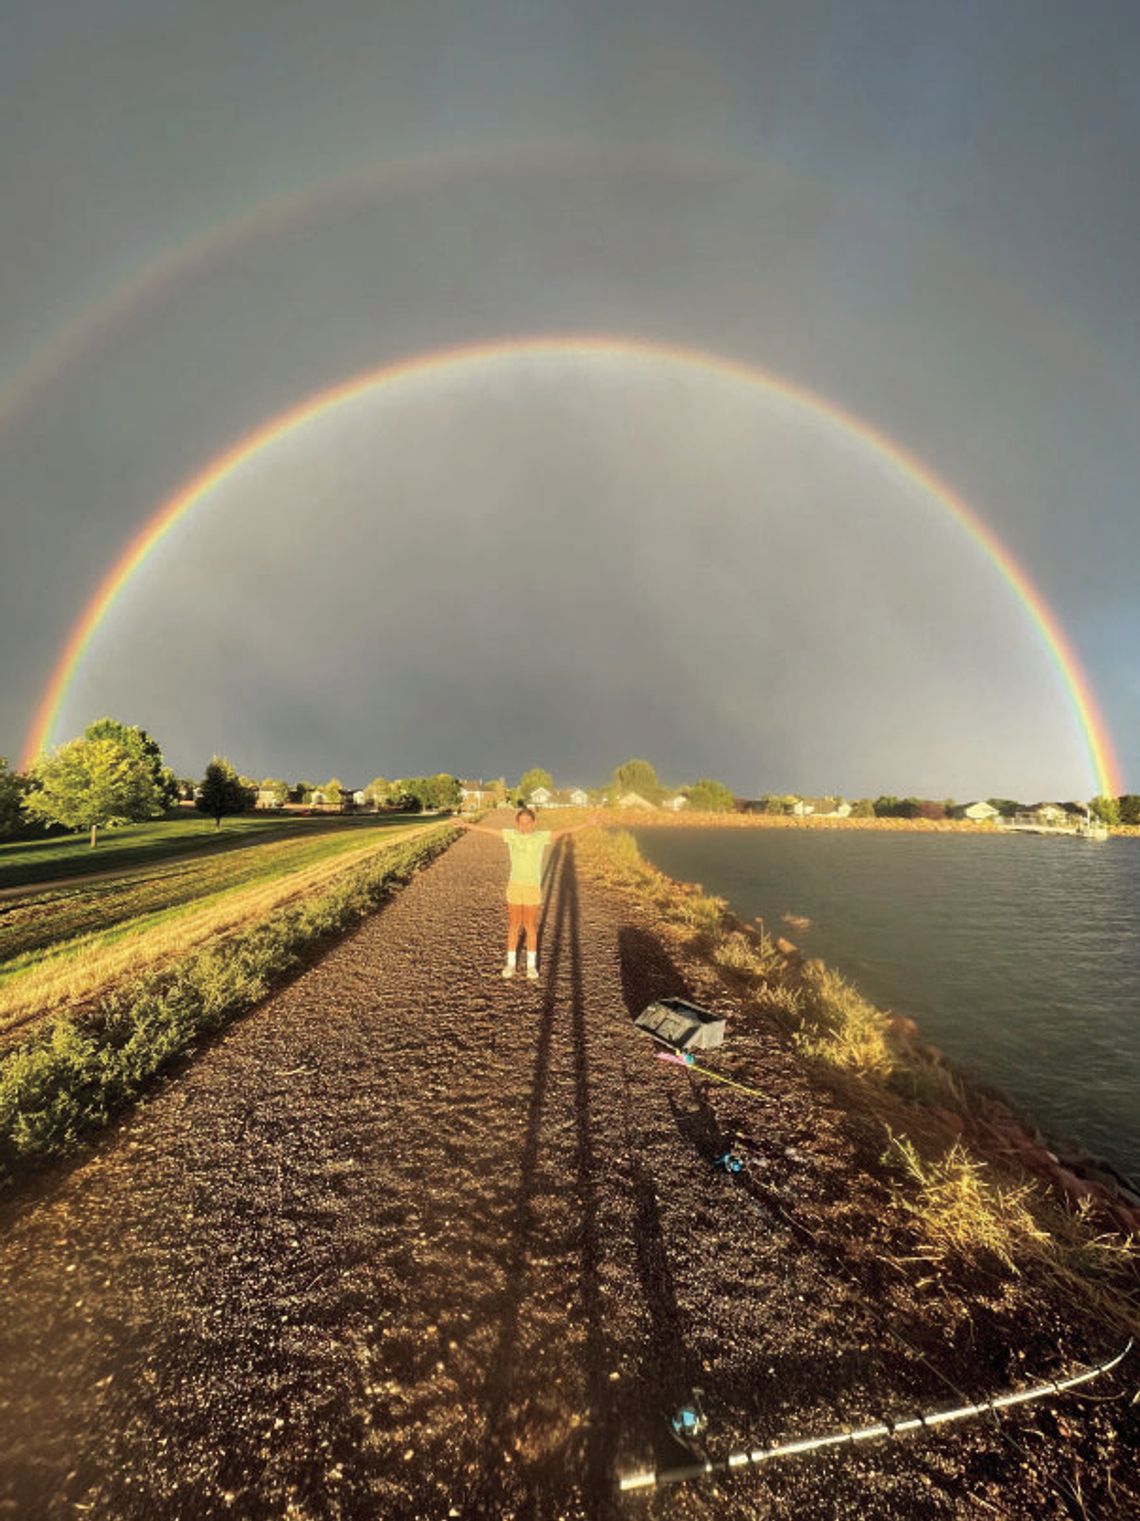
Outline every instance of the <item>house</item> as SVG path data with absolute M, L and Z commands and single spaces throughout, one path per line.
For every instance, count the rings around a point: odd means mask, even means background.
M 670 811 L 676 812 L 688 806 L 689 802 L 688 798 L 679 793 L 671 797 L 664 799 L 660 806 Z
M 1040 802 L 1015 815 L 1014 823 L 1033 824 L 1049 827 L 1056 827 L 1070 822 L 1069 816 L 1063 807 L 1053 802 Z
M 553 793 L 543 785 L 531 790 L 527 800 L 530 804 L 540 807 L 549 807 L 553 802 Z
M 588 795 L 582 788 L 572 788 L 568 795 L 569 805 L 575 807 L 585 807 L 588 803 Z
M 269 789 L 262 787 L 257 790 L 254 807 L 260 809 L 271 809 L 283 806 L 278 803 L 275 789 Z
M 799 817 L 808 816 L 814 814 L 815 809 L 813 803 L 808 800 L 800 798 L 796 798 L 792 804 L 790 811 L 792 815 Z
M 496 800 L 496 791 L 491 785 L 479 780 L 460 780 L 461 799 L 460 806 L 462 812 L 474 812 L 493 806 Z
M 320 789 L 315 789 L 312 793 L 310 802 L 312 808 L 323 811 L 350 814 L 355 811 L 355 798 L 357 789 L 342 785 L 339 803 L 335 803 Z
M 630 791 L 623 794 L 617 799 L 617 806 L 621 808 L 632 808 L 655 809 L 656 805 L 635 792 Z
M 979 800 L 970 803 L 956 806 L 951 813 L 954 818 L 978 821 L 988 821 L 999 817 L 999 810 L 993 807 L 988 801 Z
M 829 818 L 845 818 L 849 816 L 851 811 L 851 805 L 842 799 L 838 799 L 833 796 L 800 799 L 803 809 L 803 813 L 816 817 Z

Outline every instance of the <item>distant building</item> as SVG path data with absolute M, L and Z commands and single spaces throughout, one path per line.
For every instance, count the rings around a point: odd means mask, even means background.
M 543 807 L 550 806 L 554 801 L 552 792 L 544 786 L 539 786 L 529 793 L 527 801 L 534 806 Z
M 617 806 L 621 808 L 638 808 L 654 810 L 656 805 L 635 792 L 630 791 L 623 794 L 617 799 Z
M 791 814 L 799 817 L 808 816 L 814 814 L 815 810 L 814 804 L 808 800 L 800 798 L 796 798 L 792 804 L 790 810 Z
M 851 805 L 845 801 L 831 796 L 808 798 L 799 800 L 802 807 L 803 814 L 809 814 L 816 817 L 835 818 L 847 818 L 851 812 Z
M 995 808 L 987 801 L 981 800 L 956 806 L 951 813 L 954 818 L 978 821 L 987 821 L 999 817 L 999 810 Z
M 1032 805 L 1015 816 L 1015 822 L 1036 824 L 1045 826 L 1054 827 L 1070 822 L 1068 815 L 1063 807 L 1053 802 L 1043 802 Z
M 572 788 L 568 795 L 569 805 L 576 807 L 583 807 L 587 805 L 588 801 L 588 795 L 582 788 Z
M 461 799 L 460 806 L 462 812 L 475 812 L 492 806 L 496 800 L 497 792 L 495 788 L 481 780 L 460 780 Z
M 679 793 L 671 797 L 664 799 L 660 806 L 665 809 L 676 812 L 684 808 L 689 806 L 689 799 L 682 794 Z

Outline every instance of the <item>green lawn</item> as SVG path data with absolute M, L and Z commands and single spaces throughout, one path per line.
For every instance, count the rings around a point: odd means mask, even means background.
M 0 844 L 0 889 L 68 877 L 81 877 L 93 872 L 128 870 L 177 856 L 222 852 L 274 839 L 305 837 L 330 830 L 352 832 L 417 822 L 421 816 L 400 814 L 351 816 L 245 815 L 224 819 L 219 829 L 211 819 L 199 814 L 179 813 L 151 822 L 123 826 L 102 832 L 96 849 L 91 849 L 87 833 L 60 835 L 34 841 L 17 841 Z
M 146 967 L 168 962 L 200 944 L 230 938 L 290 901 L 303 902 L 328 890 L 354 868 L 385 857 L 411 835 L 448 833 L 446 821 L 430 815 L 339 820 L 315 830 L 288 823 L 273 831 L 244 831 L 224 853 L 202 850 L 145 864 L 108 878 L 75 877 L 49 889 L 0 900 L 0 1029 L 17 1028 L 53 1010 L 81 1004 Z

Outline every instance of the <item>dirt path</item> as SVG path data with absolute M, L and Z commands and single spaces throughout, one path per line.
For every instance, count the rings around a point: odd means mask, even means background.
M 686 984 L 637 907 L 581 877 L 570 843 L 556 853 L 543 921 L 540 982 L 501 981 L 503 851 L 476 834 L 462 840 L 322 961 L 203 1051 L 94 1152 L 6 1210 L 0 1247 L 0 1516 L 155 1521 L 201 1518 L 644 1517 L 1063 1515 L 1048 1487 L 994 1431 L 975 1427 L 641 1497 L 617 1497 L 616 1475 L 687 1460 L 667 1431 L 666 1415 L 695 1383 L 704 1389 L 717 1452 L 946 1403 L 947 1390 L 922 1361 L 886 1344 L 841 1277 L 763 1202 L 793 1196 L 802 1215 L 863 1246 L 872 1276 L 888 1196 L 868 1178 L 850 1198 L 863 1136 L 778 1047 L 753 1050 L 749 1070 L 772 1096 L 762 1104 L 659 1065 L 627 1011 Z M 741 1191 L 708 1161 L 737 1125 L 752 1127 L 764 1188 Z M 972 1368 L 944 1363 L 976 1393 L 1008 1382 L 1013 1354 L 974 1348 Z

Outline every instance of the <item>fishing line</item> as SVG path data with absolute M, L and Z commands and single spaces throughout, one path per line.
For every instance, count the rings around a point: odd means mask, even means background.
M 945 1423 L 949 1419 L 965 1419 L 963 1412 L 992 1415 L 994 1428 L 1009 1445 L 1054 1492 L 1077 1521 L 1082 1521 L 1087 1514 L 1078 1496 L 1065 1482 L 1043 1470 L 1034 1456 L 1001 1424 L 997 1409 L 1024 1402 L 1030 1396 L 1017 1394 L 976 1402 L 868 1302 L 858 1281 L 840 1266 L 836 1271 L 872 1323 L 902 1345 L 964 1403 L 954 1412 L 912 1417 L 907 1423 L 885 1422 L 861 1430 L 857 1440 Z M 796 1218 L 744 1164 L 735 1168 L 727 1161 L 735 1155 L 726 1147 L 712 1164 L 722 1170 L 762 1220 L 772 1212 L 813 1247 L 802 1258 L 822 1282 L 834 1290 L 835 1282 L 814 1259 L 823 1247 L 813 1231 Z M 641 1488 L 701 1476 L 706 1473 L 747 1466 L 781 1456 L 851 1441 L 849 1432 L 827 1437 L 734 1455 L 729 1459 L 710 1461 L 661 1474 L 633 1476 L 636 1482 L 620 1481 L 620 1488 Z M 762 1090 L 734 1081 L 697 1065 L 689 1053 L 657 1052 L 657 1057 L 761 1098 L 768 1098 Z M 1123 1350 L 1109 1361 L 1058 1386 L 1057 1380 L 1037 1386 L 1036 1398 L 1070 1388 L 1116 1366 L 1134 1345 L 1131 1338 Z M 762 1189 L 770 1202 L 765 1206 L 748 1190 L 748 1181 Z

